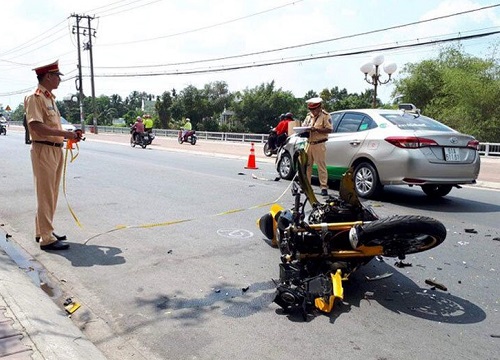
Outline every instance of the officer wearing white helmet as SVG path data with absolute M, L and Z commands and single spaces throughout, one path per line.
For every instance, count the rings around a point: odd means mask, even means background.
M 315 162 L 317 165 L 321 191 L 322 196 L 328 196 L 328 175 L 326 165 L 326 142 L 328 139 L 328 134 L 333 130 L 331 116 L 322 107 L 322 100 L 319 96 L 306 101 L 309 111 L 307 116 L 302 125 L 305 126 L 310 127 L 310 135 L 308 140 L 309 144 L 307 152 L 308 157 L 307 174 L 309 181 L 311 181 L 312 171 L 312 167 Z

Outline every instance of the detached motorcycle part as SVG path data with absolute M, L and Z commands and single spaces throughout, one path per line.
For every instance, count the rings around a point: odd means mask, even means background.
M 341 270 L 337 270 L 335 274 L 331 274 L 332 290 L 333 294 L 328 296 L 328 301 L 325 300 L 325 297 L 319 297 L 315 299 L 315 307 L 324 312 L 329 313 L 333 309 L 334 303 L 337 298 L 343 301 L 344 290 L 342 284 L 342 277 Z
M 271 206 L 270 212 L 266 214 L 257 220 L 257 224 L 262 233 L 270 240 L 272 240 L 272 246 L 276 248 L 278 244 L 277 235 L 277 221 L 279 216 L 284 208 L 276 203 Z

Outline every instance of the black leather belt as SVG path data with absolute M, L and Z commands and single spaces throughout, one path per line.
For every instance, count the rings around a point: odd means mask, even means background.
M 313 141 L 312 142 L 310 141 L 311 146 L 312 145 L 323 143 L 327 141 L 329 139 L 321 139 L 323 140 Z
M 56 147 L 62 148 L 65 145 L 62 143 L 57 143 L 46 141 L 41 141 L 33 140 L 32 142 L 51 146 Z

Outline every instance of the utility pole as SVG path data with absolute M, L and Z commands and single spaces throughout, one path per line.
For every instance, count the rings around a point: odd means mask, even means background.
M 76 88 L 78 92 L 78 102 L 80 114 L 80 123 L 82 132 L 85 133 L 85 125 L 83 107 L 83 101 L 84 95 L 83 96 L 82 74 L 81 55 L 80 40 L 80 27 L 79 25 L 81 17 L 75 13 L 70 16 L 76 17 L 76 32 L 77 36 L 78 58 L 78 77 L 75 81 Z M 74 26 L 71 33 L 75 34 L 75 28 Z
M 78 67 L 79 71 L 77 89 L 79 93 L 80 119 L 83 132 L 84 130 L 83 97 L 84 99 L 82 80 L 82 67 L 80 47 L 80 35 L 86 36 L 88 31 L 88 42 L 83 44 L 83 50 L 90 50 L 90 62 L 91 82 L 92 102 L 93 124 L 93 130 L 96 135 L 98 132 L 97 125 L 96 106 L 93 65 L 92 38 L 95 34 L 95 29 L 91 28 L 91 21 L 95 18 L 87 15 L 82 15 L 72 14 L 71 16 L 76 18 L 76 29 L 78 48 Z M 85 18 L 87 18 L 88 22 L 88 27 L 83 29 L 83 33 L 79 33 L 81 29 L 79 21 Z M 73 29 L 73 35 L 75 32 L 75 26 Z
M 93 60 L 92 41 L 92 36 L 95 36 L 95 30 L 91 28 L 91 20 L 95 19 L 88 16 L 87 17 L 88 21 L 89 41 L 90 42 L 86 43 L 85 50 L 89 50 L 90 58 L 91 83 L 92 100 L 93 106 L 93 122 L 95 133 L 96 134 L 98 134 L 97 122 L 96 111 L 95 86 L 94 83 Z

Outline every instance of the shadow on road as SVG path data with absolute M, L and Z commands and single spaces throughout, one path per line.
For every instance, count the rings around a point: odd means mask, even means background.
M 50 253 L 64 257 L 71 262 L 72 266 L 79 267 L 104 266 L 125 264 L 125 258 L 117 255 L 122 253 L 121 248 L 95 245 L 87 245 L 76 243 L 70 243 L 70 249 L 66 251 L 55 251 Z
M 332 322 L 340 315 L 349 311 L 352 306 L 359 307 L 362 301 L 374 301 L 391 311 L 398 314 L 405 314 L 434 322 L 454 324 L 467 324 L 478 323 L 486 319 L 486 314 L 481 308 L 467 300 L 443 291 L 433 289 L 430 287 L 422 288 L 393 267 L 383 262 L 372 261 L 369 265 L 356 272 L 346 288 L 344 300 L 347 302 L 335 308 L 331 315 Z M 372 277 L 377 274 L 383 274 L 388 272 L 394 274 L 386 279 L 375 281 L 365 281 L 365 276 Z M 372 296 L 366 297 L 367 292 Z

